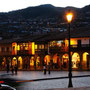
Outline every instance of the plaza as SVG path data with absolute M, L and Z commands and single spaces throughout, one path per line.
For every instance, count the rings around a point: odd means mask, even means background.
M 22 83 L 20 83 L 20 85 L 14 88 L 17 88 L 17 90 L 38 90 L 49 89 L 53 90 L 51 89 L 56 89 L 57 87 L 57 90 L 60 88 L 64 88 L 62 90 L 65 88 L 68 88 L 68 78 L 66 80 L 66 78 L 64 79 L 48 80 L 37 81 L 33 82 L 25 82 L 26 80 L 41 79 L 48 78 L 63 77 L 67 77 L 65 76 L 69 77 L 68 76 L 68 71 L 51 71 L 51 73 L 49 76 L 48 71 L 46 75 L 43 75 L 45 74 L 41 71 L 18 71 L 18 74 L 16 75 L 12 75 L 12 74 L 10 71 L 8 75 L 6 72 L 7 71 L 1 71 L 0 74 L 1 78 L 5 78 L 3 79 L 7 78 L 12 79 L 16 79 L 16 81 L 23 81 L 21 80 L 25 81 Z M 90 87 L 90 77 L 80 77 L 82 78 L 78 77 L 80 78 L 74 78 L 72 79 L 73 87 L 74 88 L 86 87 Z M 90 72 L 88 71 L 74 71 L 72 72 L 73 76 L 75 76 L 90 75 Z

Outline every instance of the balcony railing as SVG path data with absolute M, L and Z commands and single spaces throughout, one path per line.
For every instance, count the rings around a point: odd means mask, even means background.
M 0 55 L 2 56 L 3 55 L 12 55 L 12 52 L 10 51 L 0 51 Z
M 18 56 L 20 54 L 24 54 L 25 55 L 29 54 L 29 51 L 27 50 L 19 50 L 21 51 L 17 51 Z
M 79 48 L 77 47 L 82 48 L 89 48 L 90 46 L 90 44 L 82 44 L 80 45 L 71 45 L 71 48 Z

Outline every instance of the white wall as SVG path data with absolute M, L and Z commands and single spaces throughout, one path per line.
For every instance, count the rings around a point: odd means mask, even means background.
M 90 44 L 89 39 L 90 41 L 90 38 L 71 38 L 71 45 L 77 45 L 78 44 L 78 40 L 81 40 L 81 44 Z

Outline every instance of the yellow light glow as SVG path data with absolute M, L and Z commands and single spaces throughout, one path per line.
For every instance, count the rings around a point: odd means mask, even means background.
M 44 58 L 44 62 L 48 65 L 50 63 L 51 57 L 50 55 L 46 55 Z
M 35 43 L 35 49 L 37 49 L 37 45 Z
M 34 66 L 34 57 L 32 56 L 30 60 L 30 66 Z
M 71 39 L 70 44 L 71 45 L 76 45 L 77 43 L 78 42 L 74 39 Z
M 65 39 L 65 47 L 68 47 L 68 41 L 69 40 Z
M 12 64 L 14 67 L 17 63 L 17 58 L 15 56 L 12 60 Z
M 57 63 L 57 62 L 58 57 L 56 53 L 53 57 L 53 63 Z
M 19 56 L 18 61 L 19 65 L 18 63 L 18 69 L 22 69 L 22 58 L 23 57 Z
M 18 50 L 20 50 L 20 46 L 18 44 L 17 49 Z
M 34 56 L 35 52 L 35 44 L 36 43 L 32 42 L 32 53 Z
M 12 55 L 17 55 L 17 43 L 15 42 L 13 43 L 12 44 Z
M 89 53 L 85 52 L 84 51 L 83 57 L 83 61 L 86 62 L 87 62 L 87 55 L 89 55 Z
M 72 21 L 73 15 L 72 13 L 68 13 L 66 16 L 68 22 L 70 23 Z

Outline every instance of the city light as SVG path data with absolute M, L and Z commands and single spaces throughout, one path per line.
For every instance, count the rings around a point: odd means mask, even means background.
M 69 58 L 69 75 L 68 73 L 69 79 L 69 83 L 68 87 L 73 87 L 72 80 L 72 66 L 71 53 L 70 40 L 71 37 L 70 32 L 70 27 L 71 29 L 70 25 L 72 20 L 73 15 L 70 11 L 69 9 L 67 16 L 66 14 L 66 16 L 68 24 L 68 34 L 69 46 L 69 52 L 68 50 Z
M 72 21 L 73 15 L 72 13 L 68 13 L 66 16 L 68 23 L 70 23 Z

